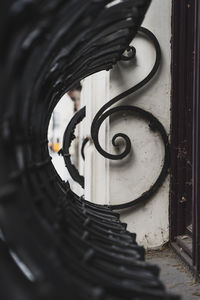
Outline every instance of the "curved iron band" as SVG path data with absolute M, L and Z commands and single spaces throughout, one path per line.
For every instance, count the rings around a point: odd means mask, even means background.
M 162 139 L 164 146 L 165 152 L 162 170 L 161 171 L 158 177 L 153 185 L 145 192 L 142 195 L 135 199 L 129 202 L 123 204 L 115 205 L 110 205 L 110 208 L 114 210 L 119 210 L 129 208 L 135 206 L 135 205 L 143 203 L 155 194 L 163 183 L 168 173 L 168 171 L 170 163 L 170 158 L 169 143 L 168 136 L 166 132 L 164 127 L 158 119 L 150 113 L 138 107 L 134 106 L 118 106 L 120 107 L 115 107 L 105 112 L 99 119 L 97 125 L 96 123 L 96 128 L 97 132 L 98 132 L 103 121 L 108 117 L 115 113 L 125 111 L 130 111 L 137 114 L 147 121 L 149 122 L 149 126 L 150 130 L 159 132 L 160 135 Z M 124 135 L 120 133 L 116 135 L 118 136 L 122 137 Z M 115 142 L 116 136 L 113 137 L 113 138 Z
M 75 137 L 74 132 L 77 125 L 84 119 L 86 112 L 86 108 L 84 107 L 78 111 L 71 120 L 66 129 L 63 138 L 63 148 L 61 149 L 61 153 L 63 156 L 65 162 L 66 168 L 67 166 L 68 171 L 73 179 L 74 180 L 80 184 L 83 189 L 84 187 L 84 177 L 80 175 L 78 171 L 71 161 L 71 156 L 69 152 L 69 149 L 73 140 Z
M 83 140 L 81 148 L 81 155 L 84 161 L 85 161 L 85 155 L 84 150 L 86 145 L 89 141 L 89 138 L 87 137 Z
M 91 127 L 91 136 L 94 142 L 96 148 L 98 152 L 106 158 L 114 160 L 118 160 L 123 158 L 127 156 L 131 149 L 131 144 L 130 140 L 128 136 L 124 134 L 117 134 L 113 137 L 112 142 L 113 142 L 113 146 L 115 146 L 115 141 L 117 137 L 122 137 L 125 141 L 125 145 L 126 145 L 125 149 L 122 154 L 117 155 L 111 154 L 105 151 L 101 146 L 99 142 L 99 140 L 97 127 L 98 121 L 103 114 L 104 114 L 106 110 L 119 101 L 128 96 L 134 93 L 143 87 L 153 78 L 157 71 L 160 65 L 161 55 L 161 51 L 159 43 L 157 39 L 152 32 L 145 28 L 141 27 L 138 31 L 138 32 L 143 34 L 148 37 L 147 38 L 151 40 L 154 46 L 156 53 L 156 57 L 155 62 L 152 69 L 148 75 L 140 82 L 131 88 L 115 97 L 108 102 L 98 111 L 93 120 Z

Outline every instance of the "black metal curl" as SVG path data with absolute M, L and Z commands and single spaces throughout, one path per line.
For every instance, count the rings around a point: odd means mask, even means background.
M 84 119 L 86 112 L 86 108 L 84 107 L 78 111 L 73 117 L 69 123 L 64 133 L 63 140 L 63 146 L 60 152 L 63 156 L 65 162 L 66 168 L 67 166 L 68 171 L 73 179 L 74 180 L 80 184 L 83 189 L 84 187 L 84 177 L 80 175 L 78 171 L 71 161 L 71 156 L 69 152 L 69 149 L 73 140 L 75 137 L 74 132 L 77 125 Z
M 85 161 L 85 155 L 84 150 L 86 145 L 89 141 L 89 137 L 87 137 L 83 140 L 81 148 L 81 155 L 84 161 Z
M 125 157 L 129 154 L 131 149 L 130 145 L 131 143 L 129 138 L 127 135 L 120 133 L 116 135 L 113 141 L 114 142 L 115 141 L 117 137 L 122 137 L 124 139 L 125 143 L 125 150 L 120 154 L 111 154 L 105 151 L 101 146 L 99 142 L 99 131 L 102 121 L 102 116 L 108 108 L 124 98 L 134 93 L 144 86 L 153 78 L 157 71 L 159 67 L 161 58 L 161 51 L 159 43 L 157 39 L 153 33 L 147 29 L 143 27 L 139 27 L 141 28 L 137 31 L 148 37 L 152 42 L 155 48 L 156 52 L 156 57 L 154 65 L 152 69 L 148 75 L 140 82 L 126 91 L 120 94 L 112 99 L 108 102 L 98 111 L 93 120 L 91 127 L 91 136 L 93 140 L 95 146 L 98 152 L 106 158 L 108 159 L 117 160 L 121 159 Z M 113 143 L 113 146 L 115 146 L 115 143 Z
M 170 158 L 169 143 L 168 136 L 163 126 L 159 120 L 149 112 L 146 111 L 138 107 L 134 106 L 128 106 L 118 106 L 106 111 L 99 119 L 97 126 L 98 131 L 103 121 L 108 117 L 118 112 L 127 111 L 132 112 L 137 114 L 147 121 L 149 122 L 149 126 L 150 130 L 155 131 L 159 133 L 162 139 L 164 146 L 165 152 L 163 166 L 161 171 L 158 177 L 152 186 L 145 192 L 142 195 L 135 199 L 126 203 L 117 205 L 110 205 L 110 208 L 114 210 L 119 210 L 129 208 L 134 206 L 140 203 L 140 204 L 144 202 L 153 196 L 158 190 L 163 183 L 168 173 L 170 162 Z M 129 142 L 131 140 L 125 135 L 120 133 L 113 136 L 113 145 L 115 142 L 117 137 L 121 137 L 127 140 L 127 145 L 126 150 L 129 154 L 131 145 Z M 120 154 L 122 156 L 124 154 Z

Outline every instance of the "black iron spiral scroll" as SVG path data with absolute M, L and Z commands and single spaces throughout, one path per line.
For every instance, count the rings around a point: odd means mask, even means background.
M 100 128 L 105 119 L 118 112 L 127 111 L 134 113 L 149 123 L 149 130 L 158 132 L 163 142 L 165 151 L 162 169 L 158 177 L 151 187 L 140 196 L 137 198 L 129 202 L 117 205 L 111 205 L 110 208 L 118 210 L 128 208 L 144 202 L 151 198 L 158 190 L 163 183 L 168 173 L 170 161 L 169 152 L 169 143 L 168 136 L 163 126 L 157 118 L 150 113 L 136 106 L 122 106 L 122 105 L 109 109 L 113 105 L 124 98 L 135 93 L 137 91 L 145 86 L 155 75 L 159 67 L 161 59 L 161 52 L 158 40 L 157 39 L 152 32 L 145 28 L 141 27 L 138 31 L 139 33 L 144 35 L 153 43 L 156 54 L 156 58 L 152 69 L 146 77 L 139 83 L 109 101 L 98 111 L 93 120 L 91 127 L 91 137 L 98 152 L 107 159 L 118 160 L 125 158 L 131 152 L 131 142 L 128 136 L 123 133 L 116 134 L 112 139 L 113 146 L 116 146 L 116 141 L 119 137 L 123 139 L 125 143 L 125 150 L 120 154 L 111 154 L 102 149 L 98 137 Z M 72 163 L 70 159 L 69 150 L 71 142 L 74 137 L 74 130 L 77 124 L 81 122 L 85 116 L 85 107 L 75 114 L 66 129 L 63 140 L 63 147 L 62 151 L 66 166 L 73 179 L 77 182 L 84 188 L 84 179 Z M 125 61 L 133 59 L 136 55 L 136 51 L 134 47 L 128 47 L 126 51 L 132 54 L 122 55 L 121 59 Z M 86 138 L 83 142 L 81 150 L 82 156 L 84 160 L 84 148 L 90 138 Z

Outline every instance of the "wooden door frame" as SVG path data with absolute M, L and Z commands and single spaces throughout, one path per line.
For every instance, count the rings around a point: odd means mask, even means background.
M 199 80 L 200 62 L 200 5 L 199 0 L 190 1 L 186 0 L 181 1 L 173 0 L 172 9 L 172 88 L 171 125 L 171 173 L 170 196 L 170 240 L 173 247 L 193 269 L 196 275 L 200 273 L 200 217 L 198 213 L 200 210 L 200 130 L 200 107 L 199 103 L 200 95 L 200 84 Z M 185 234 L 185 232 L 188 210 L 192 210 L 192 223 L 193 227 L 192 236 L 192 259 L 184 255 L 177 246 L 176 241 L 176 236 Z

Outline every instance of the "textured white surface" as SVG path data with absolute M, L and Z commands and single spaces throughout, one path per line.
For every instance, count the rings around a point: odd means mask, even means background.
M 85 198 L 89 201 L 101 204 L 109 204 L 109 180 L 110 176 L 109 171 L 109 161 L 105 159 L 102 155 L 97 152 L 91 140 L 85 147 L 85 163 L 80 159 L 83 172 L 85 176 Z M 91 123 L 96 113 L 109 99 L 109 72 L 103 71 L 86 78 L 82 83 L 83 87 L 81 95 L 81 104 L 82 106 L 86 105 L 86 118 L 85 122 L 81 127 L 81 139 L 90 136 Z M 103 149 L 108 149 L 108 143 L 109 123 L 107 119 L 101 128 L 99 136 L 100 142 Z
M 92 143 L 88 144 L 85 149 L 86 157 L 86 162 L 82 165 L 86 180 L 85 197 L 89 200 L 96 203 L 107 204 L 116 204 L 130 201 L 144 192 L 151 186 L 157 177 L 162 167 L 164 150 L 160 137 L 149 130 L 148 124 L 128 113 L 123 113 L 119 117 L 111 118 L 110 122 L 106 121 L 101 129 L 100 137 L 102 147 L 107 150 L 110 146 L 110 151 L 114 153 L 114 149 L 110 141 L 115 133 L 122 132 L 127 134 L 133 143 L 133 148 L 130 156 L 121 161 L 109 161 L 103 158 L 95 149 Z M 162 53 L 162 62 L 158 73 L 146 88 L 138 92 L 135 95 L 123 100 L 122 104 L 136 105 L 154 114 L 161 122 L 169 134 L 170 126 L 170 96 L 171 82 L 170 71 L 171 53 L 170 49 L 171 29 L 171 1 L 157 0 L 153 0 L 144 22 L 143 26 L 151 30 L 156 36 L 160 42 Z M 143 79 L 149 73 L 155 60 L 155 52 L 151 44 L 147 40 L 142 37 L 138 36 L 133 43 L 137 50 L 137 60 L 130 63 L 124 62 L 118 63 L 110 73 L 110 78 L 106 72 L 101 72 L 85 79 L 83 83 L 82 104 L 87 106 L 87 119 L 85 124 L 82 128 L 82 138 L 90 134 L 90 128 L 93 117 L 100 107 L 111 98 L 126 90 Z M 127 223 L 130 231 L 137 233 L 137 240 L 139 244 L 143 245 L 147 248 L 156 248 L 168 241 L 169 233 L 168 234 L 169 179 L 167 178 L 165 182 L 156 195 L 145 205 L 134 209 L 121 212 L 121 220 Z
M 134 115 L 124 113 L 110 121 L 110 137 L 119 132 L 125 133 L 131 138 L 133 147 L 131 155 L 122 162 L 110 162 L 110 203 L 116 204 L 130 201 L 147 190 L 156 179 L 162 167 L 164 149 L 162 144 L 158 135 L 151 132 L 148 127 L 147 123 L 141 119 L 135 118 Z M 171 11 L 171 1 L 167 1 L 153 0 L 148 12 L 143 26 L 151 30 L 156 36 L 160 42 L 162 53 L 162 58 L 161 67 L 157 75 L 145 89 L 141 90 L 135 95 L 123 100 L 123 103 L 138 106 L 150 112 L 159 119 L 169 134 L 170 126 L 170 90 L 171 88 L 170 65 Z M 137 239 L 138 243 L 143 245 L 147 248 L 156 248 L 168 241 L 168 224 L 169 188 L 169 180 L 167 179 L 159 191 L 148 203 L 133 210 L 129 210 L 121 212 L 121 221 L 128 223 L 128 229 L 137 233 Z M 137 37 L 133 43 L 137 51 L 137 58 L 135 62 L 129 63 L 121 62 L 115 67 L 111 73 L 111 81 L 110 91 L 112 97 L 136 84 L 149 72 L 155 59 L 155 51 L 149 42 L 145 39 L 141 37 Z M 113 147 L 111 146 L 112 151 L 114 151 Z

